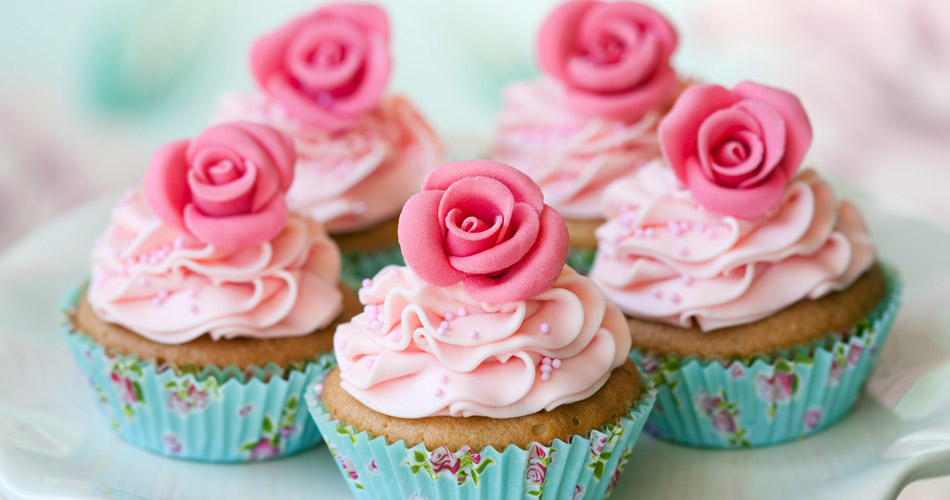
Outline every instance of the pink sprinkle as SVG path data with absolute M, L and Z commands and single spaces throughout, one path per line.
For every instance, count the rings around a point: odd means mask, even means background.
M 370 328 L 373 330 L 379 330 L 381 327 L 381 323 L 377 320 L 373 320 L 370 324 Z
M 449 324 L 447 321 L 444 321 L 440 324 L 440 328 L 443 329 L 448 329 L 450 325 Z
M 465 317 L 467 314 L 467 310 L 463 307 L 464 308 L 459 308 L 459 309 L 457 313 L 458 317 Z
M 657 299 L 661 299 L 663 295 L 661 290 L 657 289 L 652 292 L 653 297 Z
M 140 277 L 138 280 L 138 285 L 141 287 L 146 287 L 150 284 L 148 278 L 144 277 Z
M 378 309 L 377 305 L 373 304 L 369 304 L 365 306 L 364 311 L 371 316 L 376 316 L 378 313 Z
M 544 357 L 541 362 L 543 366 L 544 365 L 550 365 L 552 361 L 551 358 L 547 357 Z
M 390 336 L 390 340 L 394 342 L 399 342 L 402 338 L 401 334 L 398 332 L 393 332 Z
M 174 248 L 178 249 L 184 247 L 185 243 L 185 240 L 183 236 L 179 236 L 174 239 L 173 244 Z
M 452 321 L 455 319 L 455 315 L 453 313 L 449 312 L 445 314 L 445 320 L 448 321 Z
M 554 359 L 552 362 L 552 366 L 554 369 L 558 369 L 561 368 L 562 365 L 562 361 L 559 359 Z
M 680 302 L 681 298 L 680 297 L 677 293 L 672 293 L 670 296 L 670 301 L 675 304 L 681 303 Z
M 439 382 L 443 384 L 447 383 L 448 379 L 447 375 L 445 374 L 441 374 L 439 378 Z
M 541 364 L 540 370 L 544 373 L 548 373 L 552 371 L 553 369 L 550 364 L 543 364 L 542 366 Z
M 543 372 L 542 374 L 541 372 L 541 380 L 544 382 L 546 382 L 550 380 L 551 376 L 551 374 L 547 372 Z
M 653 227 L 649 227 L 644 230 L 644 236 L 651 239 L 654 237 L 655 233 Z
M 169 293 L 167 290 L 161 290 L 157 292 L 157 296 L 162 300 L 168 299 Z
M 682 231 L 684 232 L 688 232 L 691 227 L 691 223 L 688 221 L 686 221 L 685 220 L 680 222 L 679 226 Z
M 447 329 L 445 329 L 440 326 L 437 330 L 438 331 L 436 333 L 440 336 L 445 336 L 447 333 Z
M 639 227 L 635 229 L 634 233 L 634 237 L 638 238 L 642 238 L 644 235 L 644 231 L 642 227 Z
M 398 276 L 400 273 L 400 272 L 398 267 L 393 267 L 390 272 L 390 275 L 396 277 L 394 276 Z
M 468 334 L 469 338 L 472 339 L 477 339 L 479 336 L 479 332 L 475 330 L 471 330 Z
M 197 289 L 193 287 L 192 287 L 187 290 L 187 293 L 190 298 L 194 298 L 197 297 L 198 293 Z
M 160 251 L 163 253 L 170 253 L 172 249 L 171 245 L 166 243 L 160 248 Z
M 160 256 L 156 254 L 152 254 L 149 258 L 148 260 L 149 264 L 154 265 L 158 264 L 162 261 L 161 260 Z
M 197 305 L 195 304 L 191 304 L 189 310 L 192 314 L 197 314 L 199 311 L 199 309 Z
M 707 227 L 705 223 L 701 222 L 700 222 L 696 225 L 696 229 L 701 232 L 705 232 L 707 231 Z
M 550 332 L 550 326 L 546 323 L 542 323 L 539 328 L 541 333 L 545 335 L 549 334 Z
M 362 287 L 364 288 L 368 288 L 372 286 L 372 281 L 369 279 L 364 279 L 362 282 Z
M 714 229 L 713 228 L 709 228 L 706 232 L 706 236 L 711 239 L 715 238 L 716 237 L 716 233 Z
M 162 305 L 164 301 L 160 296 L 154 296 L 151 301 L 153 305 L 158 306 Z
M 667 227 L 670 232 L 675 236 L 679 236 L 681 234 L 681 230 L 677 222 L 672 220 L 667 223 Z
M 681 256 L 685 256 L 688 252 L 688 250 L 686 246 L 682 245 L 678 248 L 678 254 Z
M 439 398 L 443 397 L 444 393 L 444 391 L 440 388 L 436 388 L 434 392 L 435 397 L 439 397 Z
M 247 405 L 239 410 L 239 415 L 243 417 L 247 415 L 251 410 L 253 408 L 252 405 Z M 324 386 L 321 384 L 316 384 L 312 387 L 315 394 L 321 394 L 323 390 Z
M 693 283 L 693 280 L 691 276 L 687 275 L 682 275 L 681 280 L 684 285 L 689 286 Z

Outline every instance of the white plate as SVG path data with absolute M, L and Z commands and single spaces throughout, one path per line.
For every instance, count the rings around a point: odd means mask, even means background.
M 61 293 L 87 273 L 89 248 L 103 227 L 114 196 L 91 203 L 33 232 L 0 260 L 0 497 L 18 498 L 350 498 L 348 491 L 325 447 L 287 459 L 247 465 L 213 465 L 178 461 L 150 454 L 121 442 L 101 419 L 81 375 L 69 355 L 56 324 L 56 305 Z M 917 478 L 950 473 L 950 426 L 950 409 L 917 421 L 902 421 L 866 394 L 852 416 L 829 430 L 804 441 L 758 450 L 718 452 L 689 449 L 660 442 L 643 435 L 613 498 L 850 498 L 881 499 L 894 497 L 903 485 Z M 950 276 L 949 236 L 924 222 L 882 213 L 872 221 L 884 258 L 897 264 L 907 282 L 907 301 L 929 299 L 913 292 L 918 283 L 931 285 Z M 909 322 L 899 319 L 889 345 L 910 334 L 901 327 Z M 917 304 L 904 310 L 937 309 L 935 297 L 934 304 Z M 934 317 L 946 321 L 946 311 Z

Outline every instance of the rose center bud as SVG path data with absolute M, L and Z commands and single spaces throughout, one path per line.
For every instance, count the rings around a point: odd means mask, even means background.
M 338 42 L 330 40 L 320 43 L 311 54 L 308 59 L 311 64 L 317 67 L 331 67 L 340 63 L 344 57 L 344 48 Z
M 465 218 L 460 226 L 461 229 L 466 232 L 478 232 L 482 231 L 488 227 L 488 225 L 480 219 L 474 216 L 469 216 Z
M 731 139 L 720 145 L 715 153 L 716 161 L 718 165 L 730 167 L 738 165 L 747 159 L 749 151 L 747 146 L 744 142 L 735 139 Z
M 626 49 L 625 44 L 622 39 L 613 33 L 606 32 L 601 34 L 597 37 L 596 44 L 596 48 L 595 53 L 600 62 L 609 64 L 614 63 L 620 59 Z
M 238 168 L 233 161 L 225 159 L 209 166 L 207 170 L 207 177 L 210 184 L 216 185 L 225 184 L 234 180 L 241 176 L 242 172 Z
M 444 243 L 446 249 L 450 255 L 459 256 L 467 256 L 483 251 L 496 243 L 497 237 L 503 223 L 503 217 L 499 215 L 492 216 L 488 214 L 482 214 L 474 215 L 459 208 L 454 208 L 446 215 L 446 233 Z

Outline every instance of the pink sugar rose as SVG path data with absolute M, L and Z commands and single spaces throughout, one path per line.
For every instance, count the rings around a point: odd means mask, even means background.
M 812 139 L 812 129 L 808 118 L 797 97 L 785 91 L 749 82 L 741 82 L 731 91 L 717 85 L 696 85 L 685 90 L 659 125 L 659 140 L 663 155 L 681 182 L 685 184 L 699 204 L 711 211 L 743 219 L 753 219 L 763 216 L 781 200 L 786 187 L 800 166 Z
M 432 171 L 424 181 L 421 192 L 413 196 L 405 205 L 398 223 L 399 242 L 407 265 L 423 279 L 436 286 L 449 286 L 461 281 L 466 291 L 477 300 L 498 303 L 524 300 L 551 288 L 559 276 L 566 260 L 568 245 L 567 228 L 561 216 L 552 208 L 544 204 L 541 190 L 527 175 L 503 163 L 484 160 L 469 160 L 446 163 Z
M 635 120 L 650 110 L 666 104 L 677 91 L 678 81 L 669 61 L 678 43 L 677 34 L 667 19 L 650 7 L 636 2 L 571 1 L 563 4 L 554 10 L 545 21 L 540 31 L 537 46 L 539 64 L 546 73 L 561 81 L 565 88 L 568 105 L 581 114 Z
M 365 4 L 331 4 L 293 20 L 279 29 L 257 40 L 251 51 L 251 69 L 258 84 L 271 98 L 280 103 L 291 116 L 302 123 L 336 131 L 347 129 L 358 123 L 364 113 L 377 106 L 385 89 L 390 73 L 391 63 L 389 48 L 389 24 L 385 11 L 375 5 Z
M 185 139 L 166 144 L 155 152 L 146 174 L 145 195 L 152 210 L 166 223 L 194 238 L 222 249 L 236 249 L 254 245 L 271 239 L 283 229 L 288 216 L 288 210 L 284 197 L 293 180 L 296 155 L 291 137 L 266 126 L 247 122 L 234 122 L 211 126 L 192 140 Z

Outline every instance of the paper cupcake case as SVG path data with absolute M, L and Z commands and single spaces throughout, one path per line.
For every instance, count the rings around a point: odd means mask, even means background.
M 341 281 L 353 290 L 359 290 L 362 280 L 373 278 L 380 270 L 389 265 L 405 265 L 399 246 L 394 245 L 388 248 L 381 250 L 362 252 L 358 251 L 344 252 L 342 256 L 343 262 L 341 276 Z
M 244 371 L 237 367 L 195 369 L 158 366 L 153 361 L 107 353 L 104 347 L 75 329 L 72 317 L 84 286 L 71 290 L 62 302 L 62 330 L 76 362 L 85 373 L 99 407 L 112 428 L 127 442 L 156 453 L 182 459 L 212 462 L 246 462 L 287 456 L 311 448 L 320 441 L 320 435 L 304 407 L 303 396 L 306 388 L 336 364 L 331 354 L 325 354 L 300 366 L 285 367 L 269 365 Z
M 615 425 L 609 425 L 584 437 L 576 434 L 569 443 L 556 439 L 550 447 L 534 443 L 526 449 L 510 446 L 501 451 L 489 447 L 476 451 L 466 447 L 454 452 L 443 446 L 430 451 L 421 444 L 408 448 L 402 440 L 391 444 L 383 437 L 375 437 L 345 425 L 331 416 L 319 397 L 321 387 L 318 382 L 306 396 L 308 407 L 350 489 L 357 498 L 395 500 L 418 499 L 436 500 L 515 499 L 599 499 L 608 497 L 619 479 L 655 400 L 655 390 L 646 390 L 640 401 Z
M 634 349 L 630 355 L 643 374 L 657 386 L 657 401 L 646 425 L 647 432 L 664 440 L 697 447 L 733 449 L 771 445 L 803 438 L 827 428 L 847 415 L 854 406 L 894 320 L 900 303 L 900 286 L 893 271 L 888 270 L 888 294 L 870 314 L 847 330 L 806 348 L 791 349 L 770 359 L 738 360 L 723 362 L 719 360 L 657 356 Z

